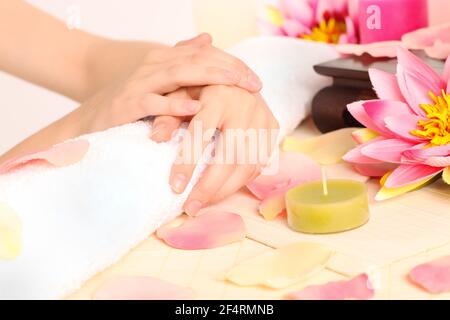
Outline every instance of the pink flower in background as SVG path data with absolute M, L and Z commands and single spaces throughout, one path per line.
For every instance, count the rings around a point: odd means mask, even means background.
M 345 160 L 358 166 L 365 166 L 366 170 L 372 166 L 380 168 L 380 165 L 394 165 L 396 169 L 385 172 L 378 170 L 377 175 L 385 174 L 381 182 L 383 187 L 376 199 L 381 200 L 402 194 L 417 188 L 427 183 L 436 176 L 442 173 L 445 181 L 450 184 L 450 57 L 447 61 L 443 75 L 438 75 L 434 70 L 413 54 L 406 49 L 398 48 L 398 64 L 396 76 L 374 69 L 369 70 L 371 81 L 380 99 L 368 101 L 360 101 L 349 105 L 348 110 L 359 122 L 379 135 L 375 138 L 362 144 L 345 155 Z
M 280 0 L 280 7 L 271 6 L 267 6 L 265 12 L 265 16 L 260 22 L 263 32 L 270 35 L 281 35 L 322 42 L 335 44 L 340 43 L 358 43 L 356 23 L 356 1 L 352 0 Z

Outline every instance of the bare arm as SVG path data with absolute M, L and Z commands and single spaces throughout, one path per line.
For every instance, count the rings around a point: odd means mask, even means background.
M 146 54 L 150 50 L 164 47 L 164 45 L 153 43 L 115 41 L 103 38 L 78 30 L 71 30 L 61 21 L 21 0 L 0 0 L 0 69 L 16 76 L 67 96 L 78 101 L 83 101 L 115 79 L 126 76 L 140 64 Z

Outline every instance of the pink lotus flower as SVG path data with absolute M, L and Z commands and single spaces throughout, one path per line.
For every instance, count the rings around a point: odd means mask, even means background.
M 373 69 L 369 71 L 372 83 L 380 99 L 368 101 L 360 101 L 349 105 L 348 110 L 359 122 L 379 135 L 375 138 L 362 144 L 345 155 L 343 159 L 358 166 L 363 166 L 368 175 L 376 176 L 385 175 L 381 181 L 383 188 L 377 196 L 378 201 L 408 192 L 425 184 L 438 175 L 444 172 L 443 179 L 450 184 L 450 57 L 446 63 L 444 72 L 441 77 L 434 70 L 413 54 L 405 49 L 399 48 L 397 53 L 398 59 L 397 76 Z M 385 166 L 385 170 L 380 170 L 380 166 Z M 389 166 L 394 166 L 394 170 L 389 170 Z M 377 169 L 372 173 L 371 168 Z
M 264 19 L 260 21 L 264 33 L 272 35 L 281 35 L 334 44 L 341 43 L 355 43 L 358 41 L 356 23 L 356 9 L 357 1 L 353 0 L 280 0 L 279 8 L 274 6 L 267 6 Z

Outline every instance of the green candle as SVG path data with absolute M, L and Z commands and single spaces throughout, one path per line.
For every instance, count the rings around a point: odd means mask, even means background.
M 288 222 L 290 227 L 296 231 L 315 234 L 336 233 L 356 228 L 366 223 L 369 218 L 369 211 L 367 189 L 366 185 L 359 182 L 348 180 L 327 180 L 326 185 L 327 193 L 324 192 L 324 182 L 318 182 L 307 183 L 292 189 L 286 195 L 286 204 L 288 215 Z

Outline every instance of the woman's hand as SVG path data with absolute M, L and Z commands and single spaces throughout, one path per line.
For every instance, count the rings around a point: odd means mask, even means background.
M 90 99 L 79 109 L 83 119 L 79 121 L 81 125 L 79 134 L 89 133 L 132 122 L 150 116 L 168 115 L 175 116 L 192 116 L 200 110 L 200 103 L 188 97 L 179 98 L 165 95 L 183 87 L 188 87 L 210 85 L 227 85 L 238 86 L 249 91 L 258 92 L 261 88 L 261 82 L 248 67 L 239 60 L 211 46 L 211 38 L 207 35 L 203 34 L 191 40 L 180 43 L 175 48 L 165 49 L 157 49 L 150 51 L 144 62 L 126 79 L 113 84 Z
M 189 96 L 182 97 L 168 96 L 165 95 L 183 87 L 213 85 L 230 85 L 240 87 L 253 92 L 258 92 L 261 88 L 261 83 L 255 74 L 240 60 L 211 46 L 211 37 L 205 33 L 193 39 L 182 42 L 171 48 L 162 46 L 149 50 L 145 54 L 139 53 L 138 64 L 135 59 L 127 64 L 118 58 L 115 63 L 120 65 L 124 63 L 125 67 L 116 70 L 110 75 L 121 75 L 116 77 L 107 77 L 110 85 L 102 86 L 102 90 L 88 98 L 79 108 L 22 142 L 4 155 L 0 157 L 0 163 L 12 157 L 19 156 L 47 148 L 55 144 L 84 134 L 107 129 L 116 126 L 136 121 L 149 116 L 167 115 L 176 116 L 191 116 L 200 110 L 200 103 Z M 103 83 L 108 83 L 105 79 L 97 81 L 94 87 L 98 87 Z M 107 69 L 93 63 L 91 69 Z M 109 63 L 110 69 L 117 69 L 113 63 Z M 116 52 L 115 58 L 121 55 Z
M 219 200 L 235 192 L 259 174 L 261 166 L 266 164 L 275 145 L 278 132 L 278 123 L 261 96 L 236 87 L 218 85 L 200 88 L 183 89 L 169 95 L 174 98 L 198 98 L 202 105 L 201 109 L 191 120 L 182 144 L 179 156 L 171 170 L 170 183 L 174 191 L 178 193 L 183 192 L 203 151 L 210 141 L 217 129 L 221 132 L 216 142 L 215 154 L 213 158 L 214 162 L 209 165 L 187 199 L 184 210 L 191 215 L 195 215 L 202 207 Z M 180 117 L 172 117 L 164 116 L 155 118 L 154 127 L 155 135 L 151 138 L 157 141 L 165 141 L 169 139 L 184 119 Z

